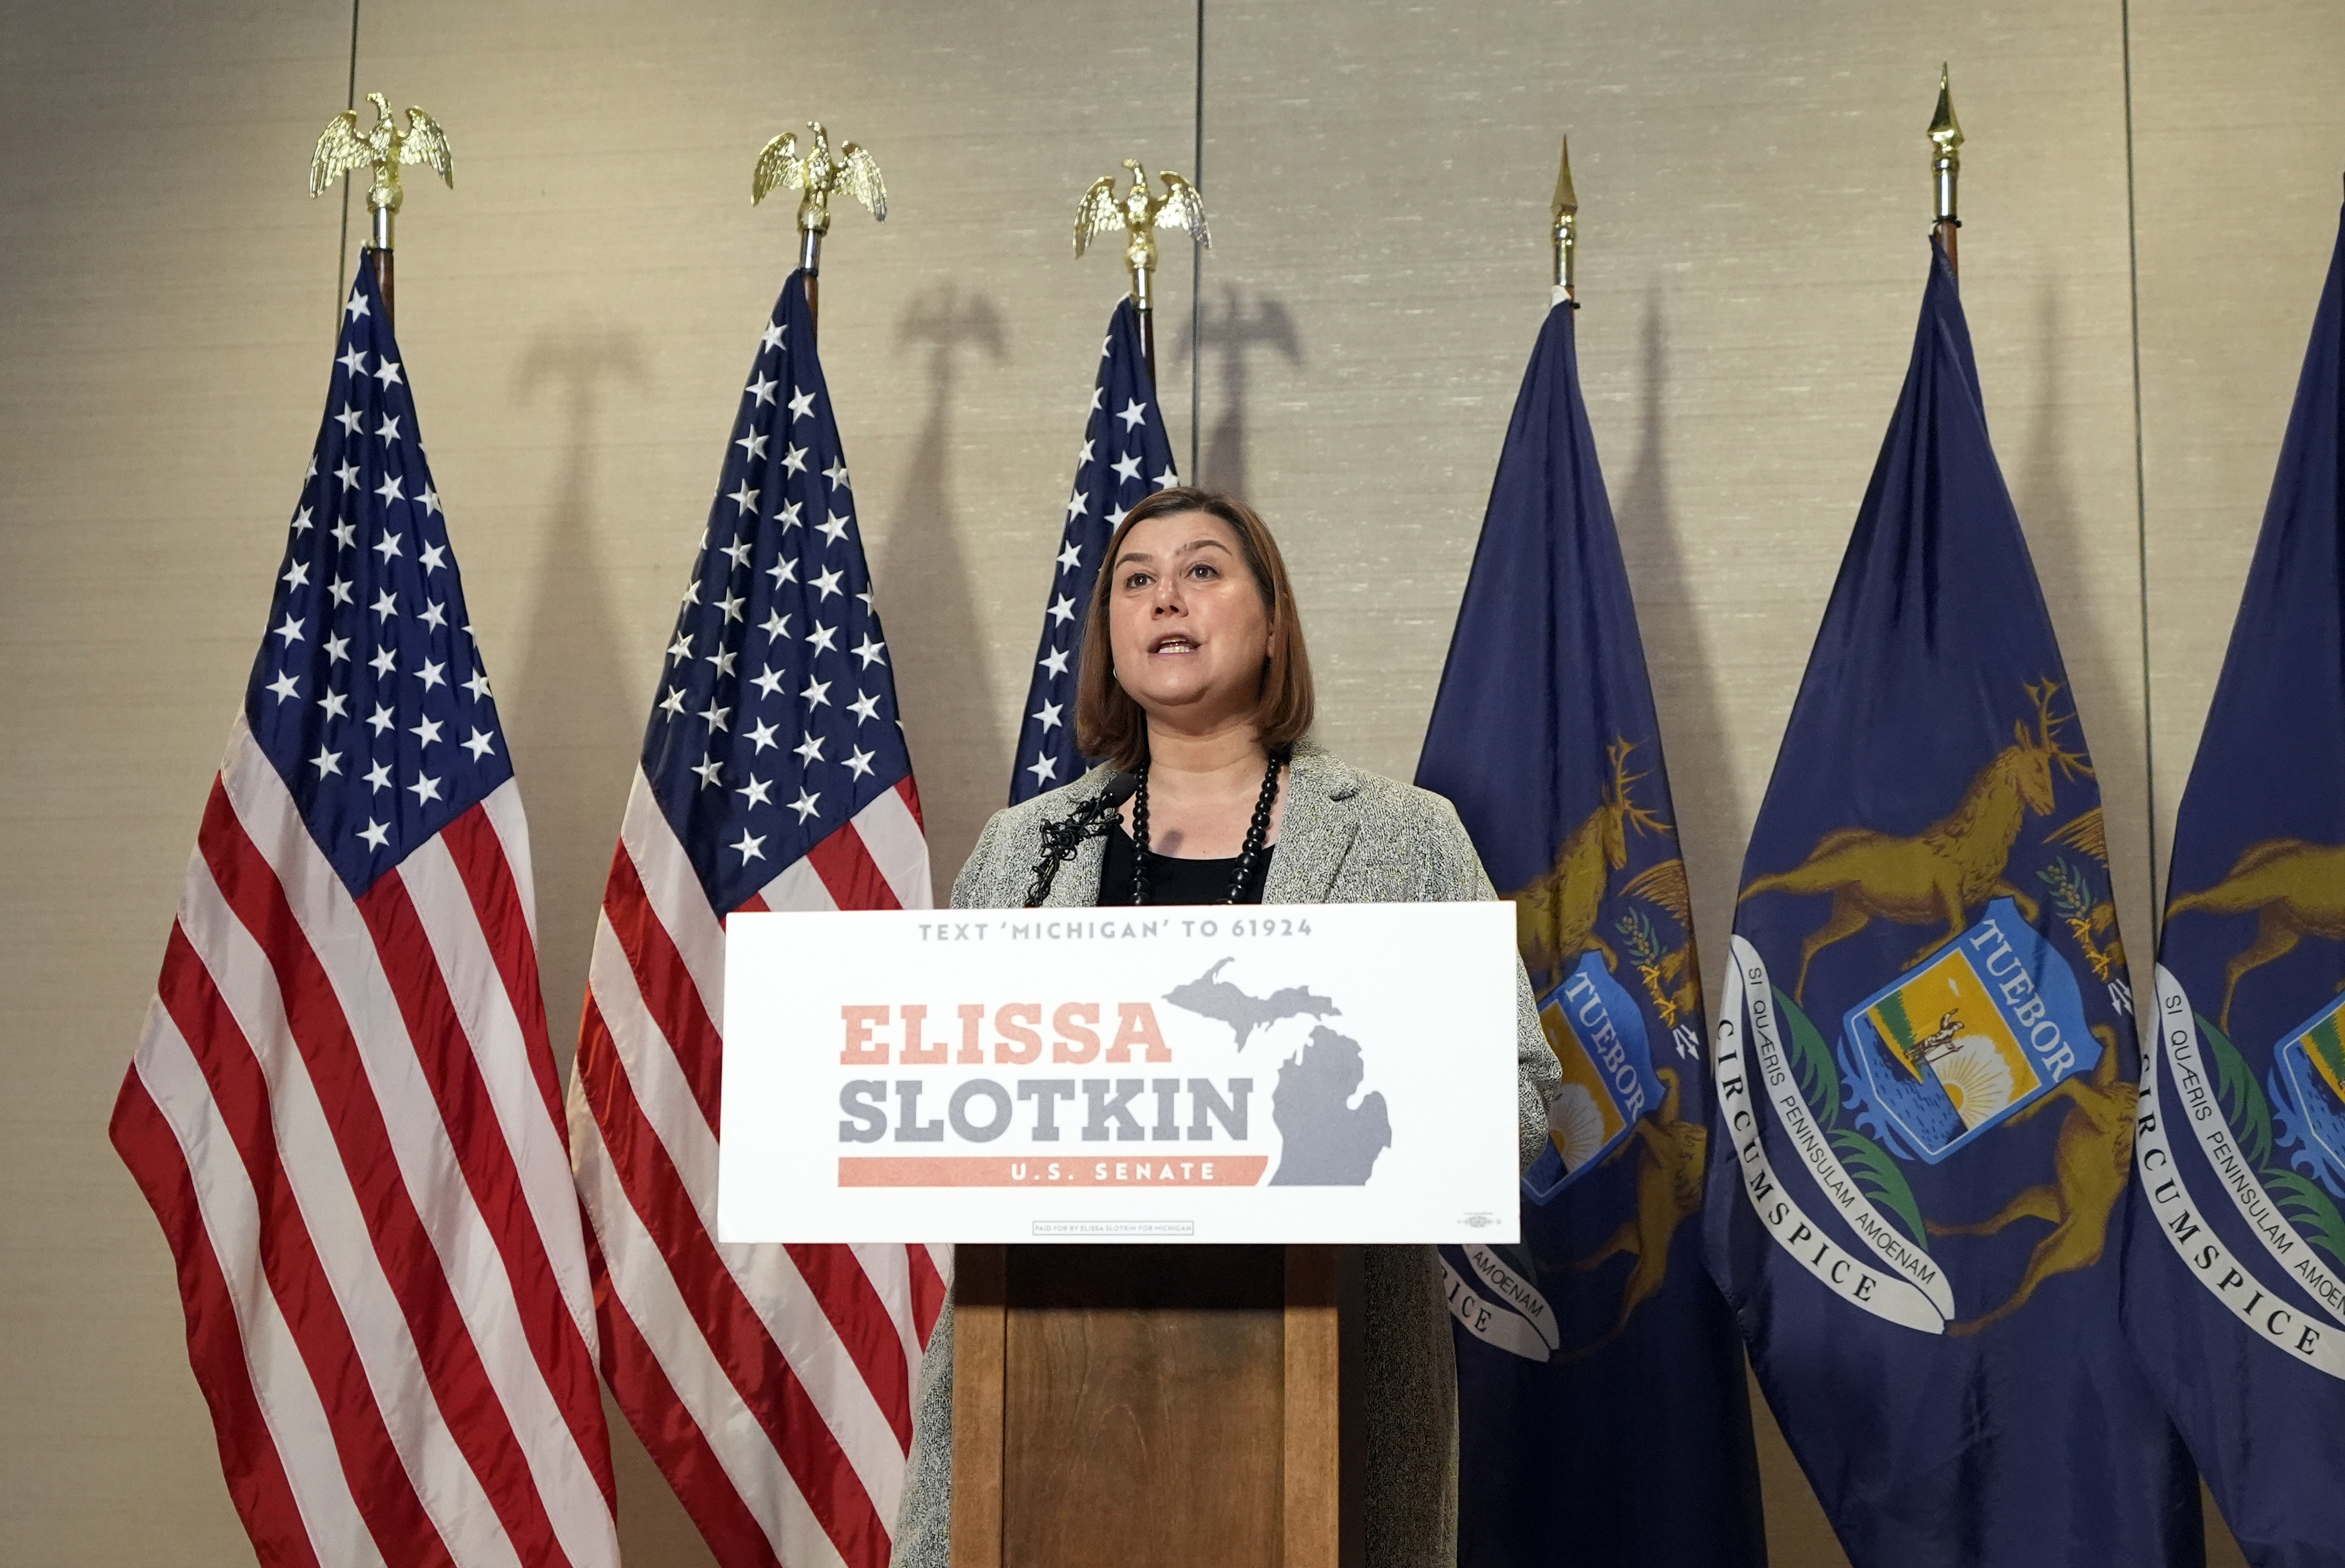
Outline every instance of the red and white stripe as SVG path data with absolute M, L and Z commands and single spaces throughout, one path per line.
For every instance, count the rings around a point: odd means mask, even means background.
M 602 1565 L 617 1563 L 614 1481 L 595 1372 L 594 1282 L 570 1170 L 538 978 L 526 829 L 514 784 L 508 781 L 354 900 L 312 840 L 283 782 L 239 717 L 205 813 L 146 1030 L 113 1114 L 112 1138 L 161 1220 L 178 1266 L 194 1371 L 210 1405 L 230 1492 L 265 1564 Z
M 725 1245 L 715 1239 L 725 933 L 690 861 L 639 772 L 626 811 L 598 926 L 569 1111 L 578 1186 L 597 1237 L 604 1372 L 620 1403 L 725 1568 L 761 1564 L 885 1568 L 910 1442 L 913 1377 L 946 1293 L 949 1251 L 921 1247 Z M 929 867 L 916 793 L 909 777 L 780 873 L 745 909 L 930 907 Z

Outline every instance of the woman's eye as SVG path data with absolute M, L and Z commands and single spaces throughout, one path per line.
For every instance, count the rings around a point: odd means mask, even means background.
M 1210 563 L 1198 562 L 1192 565 L 1190 573 L 1193 577 L 1210 578 L 1218 575 L 1215 570 Z
M 1124 581 L 1124 586 L 1127 590 L 1135 589 L 1146 586 L 1149 579 L 1145 572 L 1135 572 L 1128 575 Z

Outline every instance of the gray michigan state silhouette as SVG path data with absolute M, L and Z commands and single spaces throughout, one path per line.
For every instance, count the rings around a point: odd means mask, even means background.
M 1299 986 L 1284 987 L 1266 997 L 1256 997 L 1218 976 L 1233 959 L 1223 957 L 1197 978 L 1176 986 L 1163 998 L 1182 1008 L 1221 1022 L 1232 1029 L 1237 1049 L 1243 1050 L 1254 1031 L 1290 1017 L 1325 1017 L 1340 1014 L 1332 1000 Z
M 1368 1092 L 1355 1106 L 1350 1103 L 1365 1075 L 1361 1047 L 1355 1042 L 1320 1025 L 1297 1056 L 1282 1065 L 1272 1098 L 1273 1120 L 1283 1137 L 1281 1162 L 1267 1185 L 1365 1185 L 1379 1155 L 1392 1144 L 1386 1102 L 1380 1092 Z
M 1392 1142 L 1385 1097 L 1374 1091 L 1351 1103 L 1364 1077 L 1363 1052 L 1358 1043 L 1319 1025 L 1301 1051 L 1281 1067 L 1272 1099 L 1273 1119 L 1282 1137 L 1281 1162 L 1266 1185 L 1365 1185 L 1379 1156 Z M 1297 986 L 1282 988 L 1266 997 L 1254 996 L 1219 976 L 1233 960 L 1224 957 L 1195 979 L 1175 986 L 1164 998 L 1185 1010 L 1222 1022 L 1232 1029 L 1237 1049 L 1243 1050 L 1254 1031 L 1288 1017 L 1341 1016 L 1333 1000 Z

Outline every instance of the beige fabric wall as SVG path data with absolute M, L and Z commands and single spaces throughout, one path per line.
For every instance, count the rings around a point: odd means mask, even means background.
M 1964 283 L 1999 449 L 2050 597 L 2111 811 L 2124 922 L 2147 954 L 2152 877 L 2228 631 L 2332 232 L 2345 126 L 2345 15 L 2329 0 L 2061 0 L 2025 6 L 1376 0 L 1336 5 L 1206 0 L 1202 181 L 1214 225 L 1193 354 L 1185 258 L 1164 276 L 1165 403 L 1184 460 L 1196 370 L 1203 480 L 1249 492 L 1282 532 L 1312 625 L 1326 739 L 1366 766 L 1410 773 L 1509 404 L 1545 301 L 1545 207 L 1557 133 L 1570 130 L 1584 213 L 1582 365 L 1640 606 L 1703 930 L 1720 953 L 1742 842 L 1903 366 L 1925 261 L 1924 125 L 1940 59 L 1951 60 L 1965 130 Z M 549 1011 L 574 1018 L 596 901 L 664 635 L 699 533 L 746 350 L 791 258 L 789 211 L 749 208 L 746 168 L 764 137 L 817 113 L 881 156 L 894 204 L 885 228 L 843 214 L 827 256 L 823 337 L 939 868 L 950 872 L 1004 791 L 1041 599 L 1117 263 L 1067 253 L 1074 198 L 1122 157 L 1192 167 L 1199 55 L 1194 10 L 1079 0 L 879 5 L 371 3 L 357 31 L 357 86 L 429 106 L 451 126 L 459 188 L 411 184 L 400 254 L 401 341 L 534 827 Z M 103 1129 L 144 1008 L 208 779 L 244 681 L 323 389 L 338 284 L 339 202 L 303 196 L 308 148 L 350 74 L 351 14 L 335 4 L 208 7 L 15 0 L 1 20 L 0 635 L 6 649 L 0 968 L 12 1091 L 0 1101 L 0 1563 L 248 1562 L 186 1361 L 168 1253 Z M 623 1537 L 635 1564 L 707 1561 L 642 1452 L 622 1435 Z M 1796 1470 L 1770 1433 L 1767 1502 L 1780 1563 L 1838 1561 Z

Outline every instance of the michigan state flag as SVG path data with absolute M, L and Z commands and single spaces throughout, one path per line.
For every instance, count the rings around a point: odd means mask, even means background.
M 2198 1562 L 2202 1552 L 2194 1477 L 2118 1326 L 2119 1232 L 2130 1180 L 2136 1067 L 2132 1002 L 2111 902 L 2098 786 L 2019 523 L 1991 450 L 1974 357 L 1949 260 L 1935 244 L 1909 370 L 1812 654 L 1748 850 L 1715 1050 L 1714 1153 L 1705 1224 L 1712 1270 L 1736 1308 L 1767 1398 L 1856 1568 L 2077 1568 Z
M 1521 1245 L 1441 1249 L 1456 1334 L 1460 1404 L 1460 1562 L 1467 1568 L 1557 1563 L 1730 1568 L 1765 1562 L 1744 1376 L 1731 1319 L 1703 1268 L 1699 1224 L 1708 1133 L 1702 1007 L 1686 884 L 1635 612 L 1578 382 L 1572 308 L 1551 308 L 1518 399 L 1416 781 L 1454 802 L 1496 885 L 1518 905 L 1518 941 L 1565 1087 L 1550 1118 L 1554 1137 L 1523 1183 Z
M 2345 534 L 2340 419 L 2345 410 L 2345 235 L 2341 235 L 2318 311 L 2274 485 L 2225 664 L 2178 815 L 2159 957 L 2156 1021 L 2137 1133 L 2139 1222 L 2127 1249 L 2127 1324 L 2248 1558 L 2260 1568 L 2345 1564 Z

